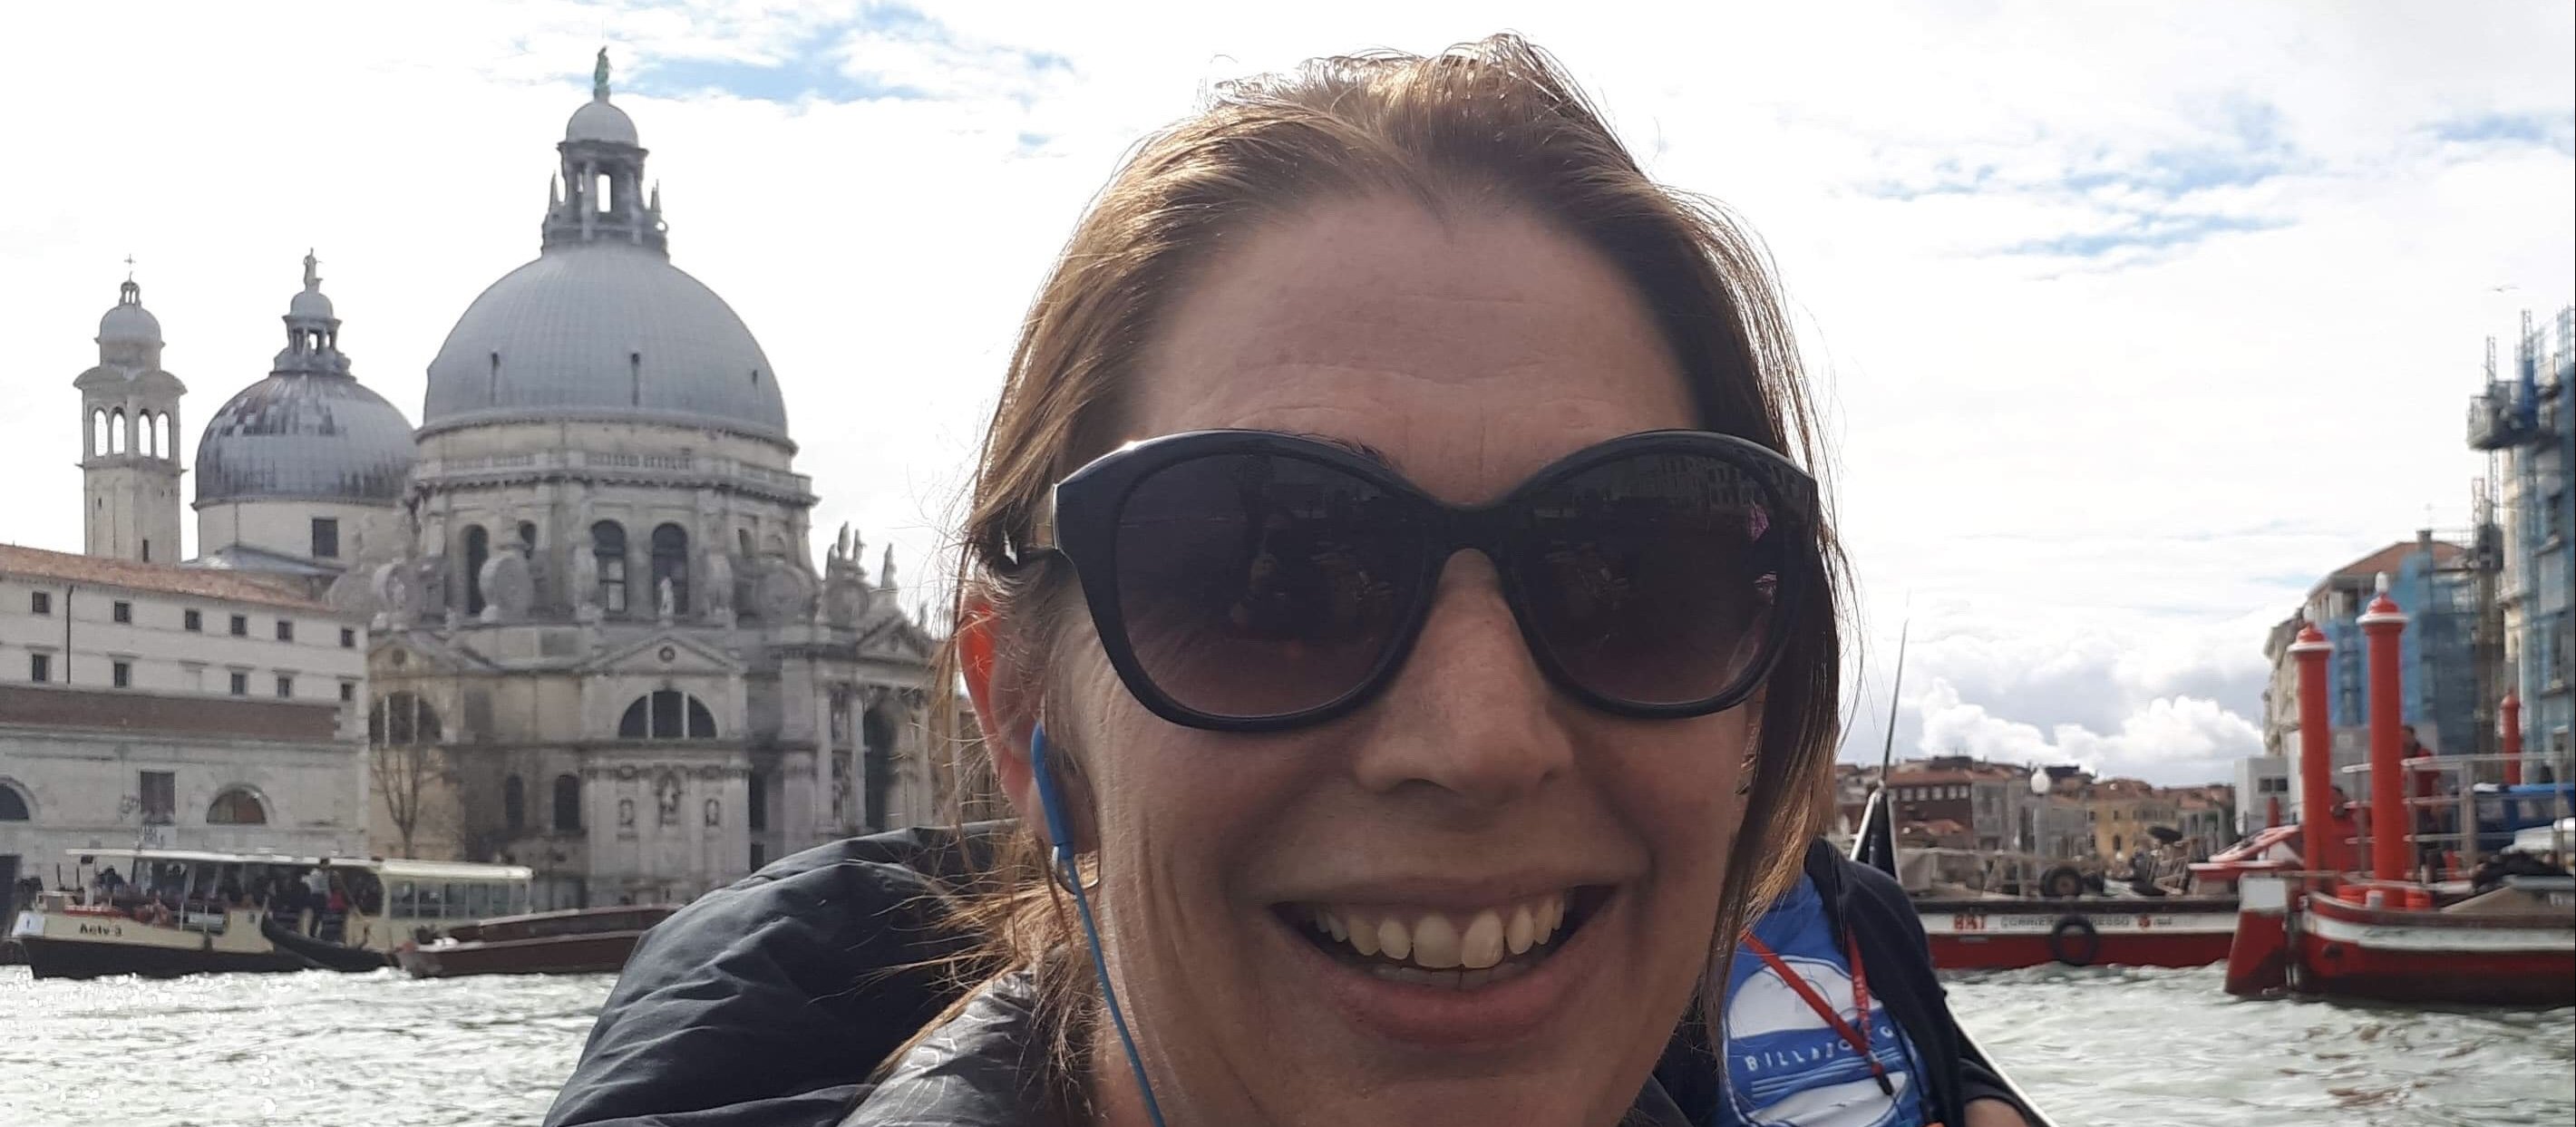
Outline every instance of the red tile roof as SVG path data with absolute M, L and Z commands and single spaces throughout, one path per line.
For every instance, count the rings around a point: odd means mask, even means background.
M 0 543 L 0 575 L 75 583 L 109 585 L 139 591 L 250 603 L 332 614 L 335 608 L 307 597 L 285 582 L 238 572 L 191 568 L 61 552 Z

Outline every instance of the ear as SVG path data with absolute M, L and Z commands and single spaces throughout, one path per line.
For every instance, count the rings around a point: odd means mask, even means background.
M 1034 723 L 1034 700 L 1020 700 L 1029 681 L 1022 670 L 1006 667 L 998 637 L 1001 627 L 990 601 L 972 592 L 962 600 L 956 636 L 962 676 L 1000 787 L 1024 822 L 1045 830 L 1043 808 L 1036 790 L 1029 752 L 1029 739 Z

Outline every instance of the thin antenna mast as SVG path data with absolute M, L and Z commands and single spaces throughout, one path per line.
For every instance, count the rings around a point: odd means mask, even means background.
M 1906 650 L 1910 634 L 1910 618 L 1901 626 L 1899 650 L 1891 689 L 1890 716 L 1885 734 L 1880 776 L 1883 786 L 1885 775 L 1892 765 L 1893 741 L 1897 719 L 1901 705 L 1901 686 Z

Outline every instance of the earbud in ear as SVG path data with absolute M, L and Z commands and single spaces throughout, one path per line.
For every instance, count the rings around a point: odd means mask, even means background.
M 1066 867 L 1069 876 L 1073 860 L 1073 851 L 1069 836 L 1070 823 L 1066 817 L 1066 804 L 1049 761 L 1047 740 L 1041 723 L 1033 727 L 1030 742 L 1030 760 L 1044 824 L 1042 829 L 1059 865 Z

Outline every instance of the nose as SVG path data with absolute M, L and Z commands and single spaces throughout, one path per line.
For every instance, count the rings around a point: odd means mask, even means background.
M 1375 794 L 1412 788 L 1435 790 L 1471 807 L 1500 807 L 1572 768 L 1572 740 L 1562 724 L 1552 690 L 1524 644 L 1491 561 L 1480 552 L 1461 551 L 1444 566 L 1426 624 L 1402 670 L 1379 703 L 1382 718 L 1365 735 L 1355 765 L 1359 783 Z

